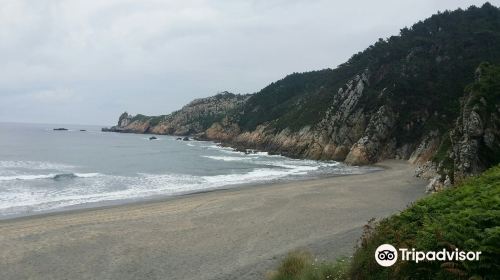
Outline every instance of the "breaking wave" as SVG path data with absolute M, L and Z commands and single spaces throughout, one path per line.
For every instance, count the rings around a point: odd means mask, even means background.
M 246 184 L 256 184 L 318 176 L 322 174 L 331 175 L 357 174 L 368 172 L 360 168 L 346 166 L 337 162 L 321 162 L 310 160 L 291 159 L 278 155 L 270 155 L 265 152 L 257 152 L 248 154 L 207 142 L 189 141 L 186 146 L 187 150 L 178 149 L 176 144 L 174 151 L 186 156 L 186 160 L 194 160 L 185 168 L 176 170 L 168 169 L 168 160 L 159 162 L 167 164 L 164 169 L 152 164 L 143 168 L 142 161 L 159 160 L 151 157 L 150 150 L 138 154 L 147 156 L 140 157 L 134 156 L 129 161 L 125 160 L 123 164 L 124 171 L 102 165 L 75 166 L 51 162 L 31 161 L 0 161 L 0 218 L 15 215 L 25 215 L 38 212 L 59 210 L 68 207 L 85 207 L 90 203 L 115 203 L 131 199 L 141 199 L 157 196 L 168 196 Z M 79 168 L 90 168 L 98 172 L 86 173 Z M 184 157 L 171 154 L 174 160 L 181 161 Z M 155 145 L 155 149 L 161 149 L 163 145 Z M 166 136 L 164 140 L 173 140 Z
M 47 179 L 62 180 L 67 179 L 82 178 L 86 178 L 98 176 L 101 174 L 97 173 L 61 173 L 59 174 L 51 174 L 29 175 L 22 175 L 4 176 L 0 176 L 0 181 L 22 180 L 32 180 Z

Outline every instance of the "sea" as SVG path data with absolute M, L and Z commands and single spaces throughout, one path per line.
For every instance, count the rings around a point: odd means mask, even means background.
M 170 197 L 225 188 L 248 186 L 273 183 L 322 177 L 358 174 L 376 171 L 378 168 L 349 166 L 333 161 L 320 161 L 293 159 L 278 155 L 270 155 L 266 152 L 246 153 L 234 151 L 231 147 L 221 147 L 218 143 L 203 141 L 183 141 L 174 136 L 154 135 L 158 139 L 150 140 L 151 135 L 102 132 L 100 126 L 11 123 L 0 123 L 0 219 L 76 209 L 128 203 L 135 201 Z M 60 127 L 68 128 L 68 130 L 52 130 Z

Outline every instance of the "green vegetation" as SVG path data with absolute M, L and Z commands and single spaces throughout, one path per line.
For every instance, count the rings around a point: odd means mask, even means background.
M 213 96 L 206 98 L 195 99 L 190 103 L 180 110 L 175 111 L 168 115 L 152 116 L 148 116 L 140 114 L 133 116 L 129 116 L 126 112 L 121 115 L 118 122 L 119 125 L 123 119 L 130 117 L 130 122 L 148 123 L 151 128 L 165 122 L 173 122 L 179 127 L 183 126 L 189 130 L 182 132 L 187 134 L 194 133 L 199 133 L 209 128 L 214 122 L 222 122 L 227 116 L 231 121 L 233 116 L 237 115 L 241 108 L 242 104 L 248 97 L 247 95 L 238 95 L 227 92 L 222 92 Z M 234 103 L 234 108 L 230 108 L 231 103 Z M 167 131 L 167 133 L 172 133 L 172 131 Z
M 292 74 L 283 79 L 271 84 L 252 96 L 245 105 L 243 112 L 237 117 L 240 127 L 246 130 L 252 130 L 260 124 L 267 123 L 277 129 L 289 128 L 296 131 L 307 125 L 313 126 L 321 120 L 339 89 L 350 79 L 366 70 L 370 73 L 369 85 L 357 107 L 368 115 L 374 112 L 383 104 L 390 106 L 399 117 L 393 132 L 398 144 L 415 143 L 428 131 L 437 130 L 444 134 L 450 129 L 460 112 L 460 99 L 463 95 L 465 86 L 473 82 L 475 69 L 484 61 L 500 65 L 500 10 L 487 2 L 481 7 L 472 7 L 466 10 L 446 11 L 435 15 L 408 28 L 401 29 L 400 35 L 380 40 L 365 50 L 351 57 L 348 61 L 334 69 Z M 385 94 L 380 94 L 384 90 Z
M 336 273 L 337 279 L 498 279 L 500 272 L 500 165 L 488 170 L 479 176 L 470 178 L 456 187 L 429 196 L 419 201 L 399 214 L 393 216 L 374 224 L 368 224 L 350 263 L 340 262 L 322 265 L 321 271 L 331 271 Z M 435 262 L 404 262 L 400 260 L 394 265 L 388 268 L 381 267 L 375 262 L 374 253 L 378 246 L 385 243 L 393 245 L 397 248 L 412 248 L 423 251 L 453 250 L 457 248 L 466 251 L 482 251 L 480 261 Z M 271 275 L 271 280 L 286 279 L 329 279 L 319 272 L 308 278 L 304 276 L 311 271 L 316 271 L 310 258 L 305 254 L 292 254 L 283 262 L 278 271 Z
M 409 275 L 414 279 L 467 279 L 472 276 L 478 279 L 492 279 L 500 274 L 500 217 L 500 165 L 484 172 L 481 176 L 470 178 L 458 186 L 422 199 L 400 214 L 381 221 L 374 229 L 366 231 L 360 246 L 353 256 L 351 275 L 353 279 L 371 279 L 404 278 Z M 417 264 L 413 262 L 398 262 L 390 268 L 384 268 L 376 264 L 373 255 L 375 250 L 379 245 L 386 243 L 391 244 L 398 248 L 413 248 L 424 251 L 435 251 L 445 248 L 449 250 L 459 249 L 469 251 L 482 251 L 480 262 L 459 262 L 453 263 L 425 262 Z
M 243 129 L 252 130 L 258 125 L 268 122 L 274 122 L 277 128 L 284 128 L 288 127 L 298 129 L 306 125 L 312 125 L 319 121 L 331 102 L 332 96 L 332 90 L 336 91 L 349 79 L 353 77 L 356 73 L 355 68 L 350 71 L 346 71 L 346 69 L 328 69 L 304 73 L 296 73 L 289 75 L 282 79 L 269 85 L 256 94 L 252 95 L 245 105 L 239 123 Z
M 137 121 L 142 122 L 149 121 L 150 126 L 154 126 L 158 124 L 165 119 L 166 116 L 165 115 L 157 116 L 148 116 L 140 114 L 138 114 L 133 117 L 132 116 L 131 122 Z
M 313 260 L 312 255 L 304 251 L 296 251 L 288 254 L 281 264 L 277 271 L 270 272 L 267 278 L 270 280 L 305 280 L 326 279 L 330 280 L 342 279 L 346 279 L 348 272 L 348 262 L 343 259 L 339 260 L 335 263 L 319 263 Z

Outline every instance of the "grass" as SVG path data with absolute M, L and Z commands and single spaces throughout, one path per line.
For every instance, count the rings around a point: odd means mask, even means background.
M 320 279 L 337 280 L 346 279 L 349 270 L 348 263 L 345 259 L 340 259 L 333 263 L 321 262 L 314 260 L 311 254 L 305 251 L 294 251 L 289 253 L 282 262 L 277 271 L 270 272 L 267 277 L 268 280 L 309 280 Z
M 469 178 L 456 187 L 423 198 L 399 214 L 391 216 L 376 223 L 372 220 L 364 227 L 364 232 L 350 261 L 342 260 L 330 263 L 315 263 L 310 254 L 303 252 L 292 252 L 284 260 L 278 269 L 269 276 L 269 280 L 308 280 L 331 279 L 491 279 L 500 279 L 500 165 L 491 168 L 479 176 Z M 385 243 L 391 244 L 397 248 L 412 248 L 423 251 L 453 250 L 457 248 L 466 251 L 482 251 L 480 261 L 432 262 L 404 262 L 400 260 L 394 265 L 388 268 L 381 267 L 375 262 L 374 252 L 378 246 Z

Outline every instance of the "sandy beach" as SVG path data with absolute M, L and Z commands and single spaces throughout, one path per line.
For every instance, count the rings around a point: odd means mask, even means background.
M 321 259 L 333 259 L 351 254 L 354 244 L 360 235 L 362 226 L 372 217 L 381 218 L 402 210 L 410 203 L 423 196 L 426 181 L 413 177 L 413 167 L 403 161 L 385 161 L 380 164 L 386 170 L 373 173 L 231 189 L 188 195 L 163 201 L 147 202 L 97 209 L 89 209 L 0 221 L 0 279 L 261 279 L 288 251 L 300 248 L 309 250 Z

